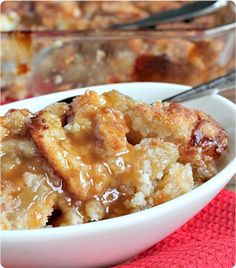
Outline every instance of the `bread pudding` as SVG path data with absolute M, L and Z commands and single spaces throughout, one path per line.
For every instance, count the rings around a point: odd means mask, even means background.
M 224 7 L 213 13 L 182 22 L 159 24 L 151 29 L 124 31 L 111 29 L 111 25 L 142 19 L 154 14 L 171 9 L 175 9 L 190 3 L 188 1 L 59 1 L 4 1 L 1 6 L 1 59 L 2 64 L 1 73 L 1 101 L 5 103 L 28 97 L 77 88 L 110 83 L 135 82 L 161 82 L 174 83 L 195 86 L 225 74 L 235 67 L 235 31 L 234 27 L 235 17 L 233 3 L 229 3 Z
M 5 31 L 18 30 L 35 30 L 39 31 L 50 30 L 85 30 L 108 29 L 113 25 L 126 22 L 130 22 L 148 17 L 157 13 L 164 12 L 171 9 L 177 9 L 189 3 L 189 1 L 6 1 L 1 5 L 2 17 L 1 30 Z M 227 19 L 224 13 L 221 10 L 215 13 L 188 20 L 184 22 L 161 25 L 155 26 L 158 27 L 165 28 L 170 26 L 176 28 L 192 28 L 199 29 L 207 27 L 213 27 L 222 23 Z
M 185 107 L 178 103 L 157 102 L 151 105 L 137 101 L 114 90 L 100 95 L 93 91 L 88 91 L 83 95 L 76 97 L 70 104 L 62 103 L 55 103 L 34 114 L 26 109 L 10 109 L 1 119 L 1 229 L 29 229 L 79 224 L 116 217 L 143 210 L 168 201 L 192 190 L 195 185 L 207 180 L 217 173 L 217 160 L 227 148 L 228 139 L 226 131 L 209 116 L 202 112 Z

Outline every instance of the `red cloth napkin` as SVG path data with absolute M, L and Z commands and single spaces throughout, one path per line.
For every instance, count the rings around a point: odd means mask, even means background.
M 191 220 L 171 235 L 154 246 L 140 254 L 130 262 L 123 265 L 115 266 L 118 268 L 138 268 L 142 267 L 153 268 L 214 268 L 232 268 L 235 263 L 235 193 L 223 189 L 206 207 Z

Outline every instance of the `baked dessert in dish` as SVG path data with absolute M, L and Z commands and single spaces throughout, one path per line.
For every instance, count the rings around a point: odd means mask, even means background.
M 115 1 L 68 1 L 64 2 L 56 1 L 10 1 L 2 3 L 2 30 L 8 31 L 11 30 L 35 30 L 39 31 L 50 30 L 86 30 L 109 29 L 112 25 L 126 22 L 130 22 L 136 20 L 145 18 L 156 13 L 162 12 L 167 10 L 180 8 L 180 7 L 189 3 L 189 1 Z M 174 28 L 190 28 L 188 27 L 198 28 L 213 27 L 225 22 L 226 20 L 224 12 L 220 11 L 215 14 L 206 15 L 187 22 L 179 23 L 174 23 Z M 161 28 L 164 26 L 156 26 Z
M 18 99 L 81 87 L 111 83 L 146 81 L 175 83 L 190 85 L 197 85 L 224 74 L 235 67 L 235 46 L 234 27 L 235 15 L 230 3 L 226 6 L 214 13 L 180 23 L 162 24 L 152 29 L 128 31 L 113 31 L 110 26 L 117 23 L 128 22 L 146 17 L 152 14 L 166 10 L 177 8 L 189 2 L 187 1 L 91 1 L 5 1 L 1 7 L 2 14 L 1 45 L 2 49 L 1 58 L 2 63 L 1 74 L 1 102 L 8 102 Z
M 194 186 L 212 177 L 217 171 L 217 160 L 227 149 L 228 137 L 226 131 L 209 116 L 200 111 L 187 108 L 177 103 L 167 103 L 157 102 L 151 105 L 135 101 L 131 98 L 113 90 L 100 95 L 93 91 L 88 91 L 83 95 L 76 97 L 71 104 L 61 103 L 53 104 L 34 114 L 26 109 L 16 110 L 9 110 L 1 119 L 1 175 L 2 179 L 1 192 L 1 229 L 27 229 L 78 224 L 111 218 L 136 212 L 160 204 L 192 190 Z

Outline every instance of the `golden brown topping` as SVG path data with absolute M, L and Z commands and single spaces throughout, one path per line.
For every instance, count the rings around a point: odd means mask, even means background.
M 33 115 L 27 110 L 11 110 L 1 118 L 2 192 L 1 208 L 2 212 L 2 229 L 23 229 L 43 227 L 47 225 L 60 226 L 100 220 L 139 211 L 167 201 L 191 190 L 194 184 L 193 178 L 197 180 L 206 180 L 216 173 L 215 161 L 227 147 L 227 132 L 205 113 L 187 108 L 177 103 L 164 103 L 158 102 L 153 105 L 137 102 L 115 90 L 100 95 L 90 90 L 83 95 L 74 99 L 71 105 L 63 103 L 53 104 Z
M 30 113 L 26 110 L 12 110 L 2 117 L 2 124 L 6 127 L 2 127 L 6 133 L 3 137 L 1 144 L 1 228 L 6 229 L 27 229 L 45 227 L 55 208 L 57 208 L 65 212 L 60 220 L 63 225 L 65 221 L 64 217 L 73 217 L 74 221 L 83 222 L 77 213 L 73 213 L 73 207 L 69 205 L 66 197 L 61 188 L 61 181 L 53 172 L 39 152 L 32 140 L 28 132 L 29 120 Z
M 149 137 L 159 137 L 165 140 L 173 143 L 179 145 L 180 159 L 179 159 L 182 164 L 191 163 L 194 173 L 196 178 L 205 180 L 213 176 L 217 171 L 215 162 L 222 152 L 227 151 L 228 136 L 225 130 L 209 116 L 204 113 L 197 110 L 187 108 L 176 102 L 168 103 L 157 102 L 151 106 L 143 103 L 135 103 L 128 109 L 124 111 L 125 101 L 129 105 L 130 101 L 128 97 L 125 98 L 122 94 L 116 92 L 115 97 L 116 103 L 119 103 L 119 99 L 122 100 L 122 106 L 117 104 L 116 109 L 124 112 L 125 119 L 129 128 L 129 141 L 132 143 L 139 143 L 142 138 Z
M 26 133 L 29 122 L 32 115 L 29 110 L 25 109 L 18 110 L 16 109 L 12 109 L 8 111 L 5 116 L 1 116 L 0 119 L 1 126 L 7 129 L 12 134 L 14 134 L 25 135 Z
M 35 116 L 32 120 L 31 129 L 31 134 L 34 141 L 37 145 L 40 151 L 47 160 L 57 174 L 59 174 L 64 180 L 69 191 L 78 195 L 81 199 L 85 199 L 91 186 L 91 182 L 87 179 L 86 172 L 88 171 L 81 161 L 81 157 L 77 155 L 66 135 L 59 117 L 51 112 L 49 111 L 42 111 Z
M 105 147 L 103 152 L 100 153 L 105 153 L 108 157 L 119 153 L 125 153 L 127 150 L 127 142 L 126 135 L 129 131 L 122 114 L 109 108 L 102 108 L 99 112 L 95 114 L 94 119 L 95 125 L 93 126 L 96 137 L 98 139 L 98 143 Z

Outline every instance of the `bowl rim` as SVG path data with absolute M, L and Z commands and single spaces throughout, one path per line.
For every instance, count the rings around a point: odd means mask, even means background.
M 44 234 L 49 237 L 53 237 L 59 234 L 64 235 L 81 232 L 84 233 L 96 233 L 105 229 L 111 229 L 118 227 L 124 223 L 126 226 L 135 223 L 143 221 L 148 218 L 152 216 L 153 213 L 160 211 L 171 211 L 173 206 L 177 206 L 184 202 L 188 202 L 192 198 L 197 197 L 202 191 L 206 192 L 210 189 L 214 188 L 222 183 L 221 177 L 225 178 L 224 182 L 227 183 L 236 172 L 235 168 L 236 164 L 236 154 L 234 153 L 233 159 L 220 171 L 213 177 L 207 181 L 193 189 L 193 190 L 178 197 L 159 205 L 134 213 L 100 221 L 80 224 L 57 227 L 53 227 L 33 229 L 13 230 L 0 230 L 1 235 L 1 239 L 10 241 L 14 242 L 15 239 L 19 237 L 22 239 L 31 239 L 32 235 L 40 239 Z M 105 85 L 112 87 L 119 85 L 120 86 L 126 84 L 154 84 L 158 85 L 163 84 L 167 85 L 178 86 L 176 89 L 183 91 L 188 89 L 190 87 L 178 84 L 162 83 L 150 82 L 152 83 L 144 82 L 146 83 L 138 82 L 132 82 L 130 83 L 122 83 Z M 213 96 L 218 99 L 226 105 L 231 110 L 234 115 L 234 122 L 236 117 L 236 105 L 229 100 L 223 97 L 218 95 Z M 55 95 L 63 93 L 68 93 L 68 97 L 72 94 L 74 90 L 72 90 L 65 92 L 61 92 L 49 94 L 48 95 Z M 91 86 L 91 89 L 102 88 L 103 85 L 99 85 L 97 86 Z M 37 99 L 42 97 L 46 97 L 47 95 L 44 95 L 37 97 L 25 100 Z M 78 88 L 81 90 L 88 89 L 87 88 Z M 18 102 L 13 102 L 15 103 L 10 103 L 10 105 L 17 103 Z M 6 104 L 2 106 L 9 106 L 9 104 Z

